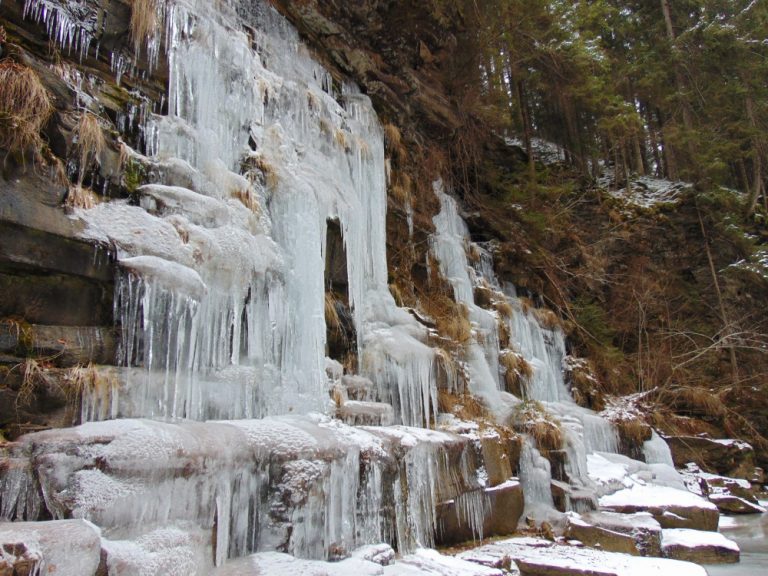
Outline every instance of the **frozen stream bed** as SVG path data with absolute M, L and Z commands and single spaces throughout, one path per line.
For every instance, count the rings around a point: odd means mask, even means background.
M 729 517 L 723 516 L 720 522 L 720 532 L 738 544 L 741 550 L 741 558 L 738 564 L 729 565 L 707 566 L 707 570 L 710 576 L 755 576 L 768 573 L 768 513 L 757 515 L 749 515 Z

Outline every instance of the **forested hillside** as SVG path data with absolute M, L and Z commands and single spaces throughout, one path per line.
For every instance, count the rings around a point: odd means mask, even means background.
M 766 237 L 766 139 L 768 135 L 768 5 L 751 1 L 487 1 L 450 2 L 434 0 L 428 4 L 375 3 L 351 11 L 336 3 L 326 5 L 278 3 L 309 38 L 340 68 L 353 73 L 403 134 L 391 148 L 396 207 L 405 201 L 427 214 L 434 209 L 425 172 L 442 165 L 452 174 L 451 187 L 464 199 L 474 240 L 492 242 L 499 271 L 537 301 L 557 311 L 576 353 L 588 356 L 594 378 L 572 376 L 584 404 L 601 410 L 605 394 L 643 393 L 645 418 L 670 432 L 728 434 L 746 437 L 764 447 L 768 426 L 765 416 L 768 337 L 767 292 L 764 244 Z M 411 306 L 421 302 L 409 270 L 420 258 L 396 246 L 389 251 L 393 284 Z M 324 18 L 345 24 L 338 30 L 323 25 Z M 519 147 L 520 154 L 498 143 L 504 138 Z

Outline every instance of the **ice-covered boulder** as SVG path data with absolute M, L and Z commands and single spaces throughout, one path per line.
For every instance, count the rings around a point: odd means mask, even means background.
M 101 554 L 101 541 L 99 531 L 95 526 L 83 520 L 56 520 L 43 522 L 12 522 L 0 523 L 0 569 L 12 567 L 10 574 L 56 574 L 56 576 L 94 576 L 99 567 Z

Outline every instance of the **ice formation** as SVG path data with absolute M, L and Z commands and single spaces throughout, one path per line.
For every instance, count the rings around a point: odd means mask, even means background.
M 26 436 L 8 455 L 10 465 L 0 471 L 0 517 L 5 519 L 82 518 L 99 525 L 112 574 L 199 573 L 252 553 L 278 550 L 307 559 L 339 559 L 361 545 L 387 542 L 403 553 L 434 546 L 438 522 L 436 504 L 453 501 L 458 517 L 480 539 L 489 509 L 484 472 L 475 461 L 474 430 L 461 436 L 435 430 L 440 355 L 429 343 L 428 329 L 394 302 L 387 285 L 386 238 L 386 167 L 382 130 L 369 99 L 348 81 L 340 87 L 310 55 L 294 30 L 264 1 L 168 0 L 157 5 L 166 27 L 146 44 L 150 60 L 168 58 L 168 114 L 139 113 L 145 150 L 124 152 L 157 180 L 137 188 L 134 200 L 109 201 L 75 214 L 85 223 L 84 237 L 112 246 L 120 263 L 114 301 L 120 344 L 116 379 L 84 390 L 81 427 Z M 473 332 L 459 360 L 470 391 L 487 405 L 500 424 L 508 424 L 521 402 L 537 403 L 558 422 L 563 434 L 563 472 L 573 489 L 624 488 L 631 465 L 613 457 L 619 443 L 613 425 L 574 403 L 564 380 L 565 338 L 561 329 L 543 324 L 524 299 L 494 275 L 492 249 L 472 242 L 458 206 L 438 178 L 433 187 L 441 205 L 430 247 L 459 304 L 466 308 Z M 330 222 L 341 230 L 346 260 L 346 287 L 357 341 L 358 375 L 345 375 L 341 363 L 326 358 L 327 239 Z M 46 25 L 59 46 L 87 53 L 92 43 L 89 12 L 72 15 L 64 4 L 50 0 L 27 0 L 24 14 Z M 529 514 L 553 511 L 552 466 L 528 437 L 524 438 L 519 472 Z M 432 569 L 463 575 L 464 563 L 421 550 L 374 574 Z M 356 425 L 375 412 L 382 426 L 353 427 L 319 414 L 332 411 L 331 391 L 365 388 L 353 401 L 340 392 Z M 503 354 L 515 354 L 532 367 L 518 398 L 505 389 Z M 672 467 L 668 450 L 657 435 L 644 445 L 649 475 Z M 229 574 L 262 562 L 290 570 L 295 560 L 268 553 L 230 566 Z M 475 302 L 476 289 L 489 290 L 511 313 L 488 309 Z M 129 72 L 132 64 L 113 54 L 114 74 Z M 500 329 L 510 336 L 502 351 Z M 131 125 L 137 110 L 127 111 Z

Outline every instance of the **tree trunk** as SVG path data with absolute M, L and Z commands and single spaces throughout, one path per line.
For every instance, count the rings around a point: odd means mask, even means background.
M 724 301 L 713 258 L 710 243 L 699 207 L 697 201 L 696 206 L 697 215 L 704 243 L 705 250 L 716 296 L 723 326 L 723 331 L 722 338 L 729 338 L 732 328 L 724 305 Z M 731 369 L 732 385 L 737 386 L 739 379 L 739 372 L 735 344 L 732 342 L 726 344 L 729 351 Z

